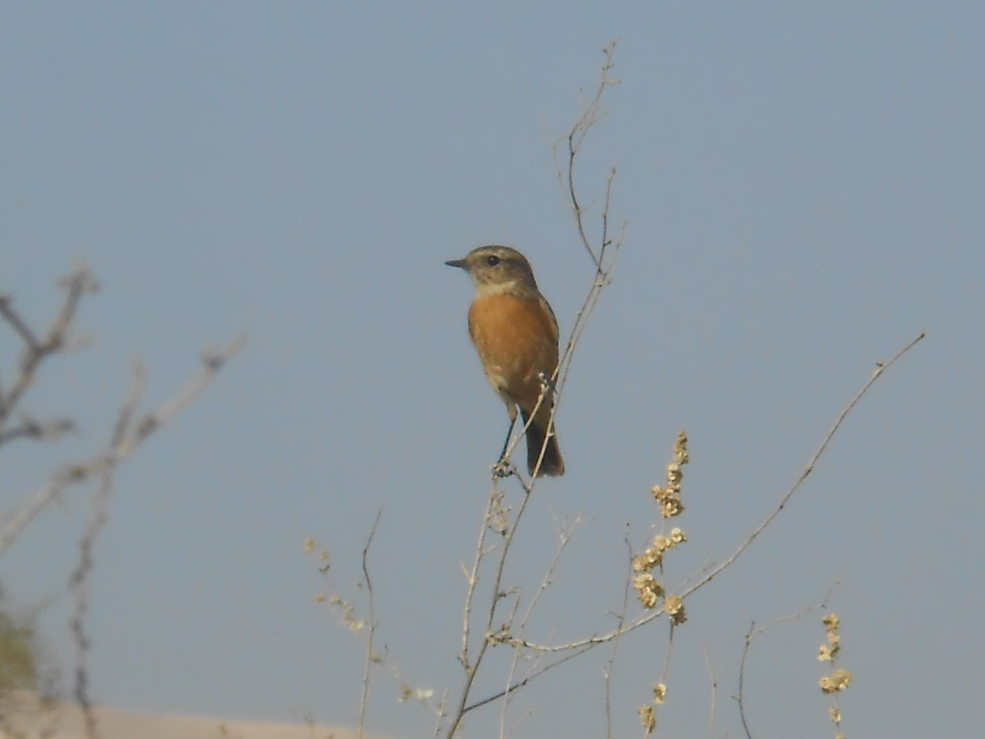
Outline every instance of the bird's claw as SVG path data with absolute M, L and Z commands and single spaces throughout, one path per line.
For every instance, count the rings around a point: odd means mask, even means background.
M 491 467 L 494 478 L 501 479 L 509 477 L 515 474 L 514 468 L 513 467 L 509 460 L 501 459 Z

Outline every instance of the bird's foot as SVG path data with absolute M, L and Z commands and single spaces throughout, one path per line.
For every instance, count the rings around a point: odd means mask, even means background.
M 492 466 L 491 470 L 494 478 L 501 479 L 509 477 L 515 474 L 515 471 L 511 462 L 507 459 L 500 459 L 497 463 Z

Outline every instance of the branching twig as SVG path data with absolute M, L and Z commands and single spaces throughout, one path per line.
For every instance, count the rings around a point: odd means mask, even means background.
M 585 219 L 588 208 L 580 202 L 574 168 L 587 133 L 605 116 L 600 107 L 604 91 L 615 82 L 611 77 L 615 41 L 603 50 L 605 58 L 593 96 L 567 133 L 554 147 L 555 161 L 559 161 L 559 148 L 566 142 L 565 167 L 558 166 L 558 176 L 570 201 L 579 236 L 593 263 L 594 273 L 588 293 L 577 315 L 565 349 L 551 378 L 547 378 L 537 405 L 545 402 L 547 388 L 552 386 L 555 391 L 548 428 L 553 428 L 553 421 L 574 354 L 589 317 L 609 279 L 614 254 L 621 244 L 621 237 L 614 241 L 609 234 L 610 210 L 615 170 L 611 170 L 607 183 L 601 219 L 601 237 L 596 247 L 589 237 Z M 493 628 L 499 604 L 506 594 L 503 590 L 503 575 L 511 543 L 516 536 L 537 479 L 535 474 L 528 483 L 518 472 L 516 478 L 523 491 L 523 497 L 514 517 L 501 532 L 503 539 L 498 551 L 483 639 L 474 656 L 469 653 L 475 592 L 484 558 L 492 552 L 486 546 L 487 531 L 497 504 L 502 506 L 502 495 L 494 479 L 472 567 L 469 572 L 464 615 L 461 661 L 465 671 L 464 685 L 450 722 L 448 737 L 453 737 L 467 712 L 511 694 L 548 670 L 574 656 L 568 655 L 533 672 L 519 682 L 512 682 L 501 692 L 476 702 L 468 702 L 477 672 L 489 647 L 492 643 L 510 643 L 516 650 L 525 640 L 512 638 L 513 617 L 495 634 Z M 526 427 L 507 448 L 504 458 L 508 457 L 525 433 Z M 535 605 L 544 587 L 544 583 L 531 604 Z M 539 454 L 543 459 L 548 438 Z M 536 408 L 530 415 L 531 421 L 536 415 Z M 530 617 L 529 608 L 523 622 Z M 514 668 L 518 654 L 514 654 Z
M 618 38 L 603 49 L 605 60 L 600 70 L 600 77 L 590 101 L 583 105 L 582 113 L 564 137 L 555 144 L 554 151 L 556 165 L 558 158 L 558 151 L 562 143 L 566 143 L 566 165 L 556 167 L 559 180 L 568 197 L 576 222 L 577 229 L 583 245 L 595 264 L 598 273 L 604 273 L 604 251 L 609 244 L 607 231 L 608 221 L 608 213 L 614 169 L 610 173 L 602 218 L 602 236 L 598 253 L 586 232 L 584 217 L 589 208 L 581 205 L 575 174 L 575 164 L 579 150 L 590 130 L 608 114 L 602 108 L 602 98 L 607 87 L 619 83 L 609 75 L 614 66 L 614 54 Z
M 67 487 L 85 482 L 107 470 L 112 470 L 132 455 L 141 444 L 156 430 L 168 422 L 210 384 L 224 362 L 240 350 L 245 342 L 245 337 L 239 336 L 218 352 L 211 352 L 203 357 L 203 365 L 174 396 L 146 415 L 132 429 L 128 421 L 126 432 L 119 437 L 118 441 L 86 460 L 65 464 L 52 475 L 50 481 L 34 492 L 0 528 L 0 553 L 1 555 L 31 521 Z M 122 417 L 117 423 L 118 428 L 123 421 Z
M 13 328 L 25 345 L 17 376 L 9 390 L 0 393 L 0 432 L 33 380 L 42 362 L 49 356 L 65 349 L 68 344 L 68 338 L 82 295 L 98 291 L 98 285 L 85 265 L 81 265 L 59 284 L 68 292 L 64 302 L 42 339 L 38 338 L 25 321 L 15 309 L 9 296 L 0 295 L 0 316 Z
M 507 559 L 517 528 L 530 501 L 532 495 L 525 493 L 513 523 L 504 534 L 498 557 L 491 591 L 492 597 L 485 623 L 484 637 L 471 664 L 467 662 L 465 681 L 447 736 L 451 739 L 455 734 L 465 714 L 479 706 L 467 704 L 476 675 L 489 647 L 493 642 L 491 638 L 494 631 L 493 626 L 499 602 L 507 595 L 503 590 L 503 578 Z M 482 558 L 481 549 L 485 534 L 480 536 L 478 560 Z M 471 620 L 471 612 L 466 612 L 466 623 Z M 497 493 L 494 481 L 494 488 L 490 497 L 494 498 Z M 487 511 L 492 509 L 491 501 Z

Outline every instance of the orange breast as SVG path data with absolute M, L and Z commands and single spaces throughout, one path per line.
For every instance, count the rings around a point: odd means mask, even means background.
M 474 301 L 469 312 L 469 330 L 489 381 L 504 400 L 528 409 L 536 403 L 540 393 L 539 372 L 551 377 L 558 364 L 558 332 L 553 316 L 542 300 L 520 298 L 507 294 L 480 297 Z

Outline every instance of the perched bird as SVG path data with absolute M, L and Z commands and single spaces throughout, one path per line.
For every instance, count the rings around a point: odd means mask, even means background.
M 468 313 L 469 331 L 489 382 L 507 407 L 510 425 L 497 466 L 502 466 L 518 413 L 527 427 L 526 436 L 528 469 L 531 475 L 561 476 L 564 472 L 564 465 L 551 419 L 554 402 L 553 377 L 558 365 L 558 325 L 552 309 L 538 289 L 530 263 L 522 253 L 507 246 L 489 245 L 476 248 L 463 258 L 447 261 L 447 265 L 464 269 L 472 277 L 477 293 Z

